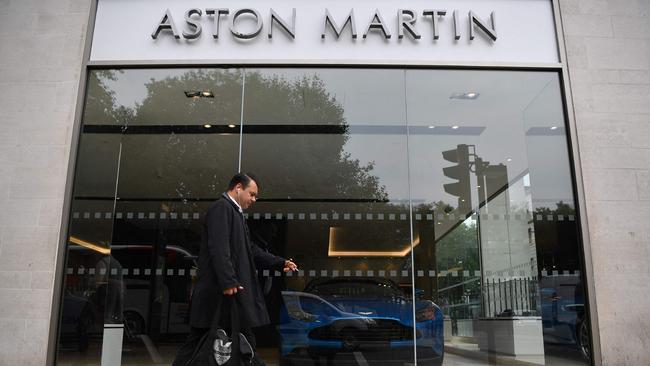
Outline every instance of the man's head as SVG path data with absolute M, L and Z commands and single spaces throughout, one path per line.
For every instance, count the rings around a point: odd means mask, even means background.
M 228 194 L 238 202 L 242 209 L 247 209 L 256 201 L 258 193 L 258 186 L 257 179 L 253 174 L 247 173 L 239 173 L 233 176 L 228 186 Z

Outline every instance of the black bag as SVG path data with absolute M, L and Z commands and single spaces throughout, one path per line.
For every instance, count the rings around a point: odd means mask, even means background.
M 219 320 L 223 304 L 226 300 L 222 297 L 217 306 L 211 328 L 201 339 L 194 353 L 185 366 L 248 366 L 256 364 L 256 359 L 253 348 L 244 335 L 240 333 L 241 327 L 238 308 L 237 304 L 236 295 L 228 296 L 230 305 L 231 323 L 232 336 L 228 335 L 225 329 L 219 326 Z

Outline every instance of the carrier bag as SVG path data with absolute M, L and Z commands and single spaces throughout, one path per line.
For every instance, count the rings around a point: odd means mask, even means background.
M 222 297 L 217 306 L 211 328 L 202 338 L 192 356 L 185 366 L 250 366 L 255 364 L 255 357 L 253 348 L 246 337 L 240 333 L 241 329 L 238 306 L 236 298 L 236 294 L 232 296 L 228 296 L 228 300 Z M 231 318 L 231 328 L 232 334 L 228 334 L 224 327 L 219 325 L 219 320 L 221 313 L 221 309 L 225 301 L 229 301 Z

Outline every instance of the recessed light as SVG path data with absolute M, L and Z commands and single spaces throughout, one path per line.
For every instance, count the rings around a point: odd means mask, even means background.
M 459 129 L 459 126 L 455 125 L 456 126 L 452 126 L 452 129 Z
M 206 124 L 205 123 L 204 128 L 210 128 L 213 126 L 210 124 Z
M 513 160 L 511 158 L 507 158 L 508 163 L 509 162 Z
M 230 128 L 234 128 L 237 126 L 234 124 L 229 124 L 228 127 Z
M 559 127 L 555 126 L 550 127 L 551 130 L 555 130 Z
M 473 100 L 478 98 L 480 94 L 478 92 L 472 91 L 468 91 L 470 92 L 457 92 L 453 93 L 450 97 L 450 99 L 466 99 Z
M 432 125 L 427 127 L 430 129 L 434 129 L 436 127 Z
M 202 97 L 207 98 L 214 98 L 214 94 L 211 91 L 207 90 L 202 90 L 204 91 L 198 90 L 200 91 L 184 91 L 184 93 L 188 98 L 197 99 Z

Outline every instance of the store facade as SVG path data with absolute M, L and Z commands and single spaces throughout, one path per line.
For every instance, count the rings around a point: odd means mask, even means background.
M 394 9 L 392 4 L 360 4 L 351 9 L 336 3 L 316 8 L 284 3 L 265 13 L 263 2 L 244 9 L 211 8 L 209 2 L 187 10 L 184 3 L 101 1 L 97 3 L 72 197 L 57 353 L 58 362 L 74 362 L 79 356 L 105 364 L 169 362 L 188 331 L 187 312 L 196 265 L 203 214 L 235 171 L 252 171 L 262 177 L 262 199 L 247 215 L 255 241 L 275 253 L 296 259 L 302 270 L 292 277 L 261 270 L 260 279 L 270 284 L 266 300 L 274 323 L 257 333 L 261 353 L 268 362 L 290 364 L 385 362 L 435 364 L 458 357 L 482 364 L 494 357 L 544 364 L 589 363 L 591 344 L 575 185 L 571 167 L 567 116 L 552 2 L 524 2 L 441 4 L 442 9 Z
M 95 361 L 105 365 L 169 363 L 188 331 L 188 306 L 194 279 L 203 215 L 235 171 L 253 171 L 261 177 L 261 200 L 247 215 L 254 240 L 271 252 L 296 259 L 302 270 L 291 276 L 260 270 L 273 323 L 257 332 L 260 354 L 271 364 L 359 363 L 378 364 L 440 364 L 458 359 L 476 364 L 518 362 L 545 364 L 590 364 L 592 346 L 575 175 L 572 171 L 569 124 L 553 3 L 548 1 L 459 2 L 435 4 L 409 4 L 410 9 L 395 9 L 392 3 L 359 4 L 352 8 L 337 3 L 308 6 L 284 2 L 264 12 L 268 4 L 252 2 L 248 8 L 211 8 L 209 1 L 188 9 L 186 3 L 98 1 L 88 65 L 70 213 L 56 357 L 58 362 Z
M 302 271 L 289 275 L 260 269 L 273 324 L 257 330 L 258 347 L 267 364 L 530 364 L 585 365 L 600 362 L 597 327 L 583 187 L 563 34 L 556 1 L 477 1 L 341 4 L 336 2 L 313 5 L 252 1 L 247 4 L 199 2 L 98 0 L 92 7 L 72 147 L 73 172 L 67 183 L 62 237 L 56 266 L 48 362 L 60 364 L 169 364 L 188 331 L 187 309 L 197 269 L 198 244 L 205 211 L 237 170 L 259 175 L 261 200 L 246 213 L 254 241 L 274 253 L 296 259 Z

